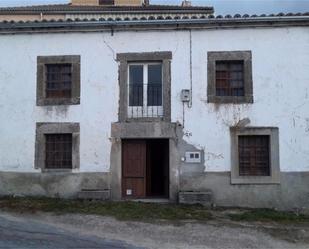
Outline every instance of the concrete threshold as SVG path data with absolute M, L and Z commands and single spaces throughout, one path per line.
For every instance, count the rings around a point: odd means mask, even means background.
M 142 199 L 136 199 L 130 200 L 136 202 L 151 203 L 155 203 L 166 204 L 170 203 L 170 200 L 166 198 L 146 198 Z

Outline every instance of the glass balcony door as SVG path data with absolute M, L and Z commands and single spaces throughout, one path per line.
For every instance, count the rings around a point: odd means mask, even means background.
M 128 118 L 154 118 L 163 116 L 163 102 L 162 95 L 163 97 L 162 86 L 163 82 L 162 69 L 162 63 L 130 63 L 128 70 Z

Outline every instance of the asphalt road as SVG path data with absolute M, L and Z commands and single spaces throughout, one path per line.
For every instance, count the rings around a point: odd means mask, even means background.
M 94 236 L 89 236 L 71 232 L 49 225 L 39 223 L 34 221 L 22 220 L 0 216 L 0 248 L 11 249 L 83 249 L 98 249 L 96 248 L 105 249 L 137 249 L 137 247 L 131 246 L 121 241 L 107 240 Z
M 190 221 L 186 222 L 174 222 L 158 221 L 151 223 L 147 222 L 129 221 L 120 221 L 113 218 L 95 215 L 75 214 L 33 213 L 9 213 L 0 211 L 0 249 L 90 249 L 105 248 L 110 249 L 121 248 L 136 249 L 140 248 L 151 249 L 263 249 L 309 249 L 309 224 L 289 224 L 240 222 L 235 222 L 219 218 L 203 223 Z

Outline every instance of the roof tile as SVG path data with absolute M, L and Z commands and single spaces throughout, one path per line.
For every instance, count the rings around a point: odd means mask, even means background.
M 213 13 L 213 7 L 195 6 L 188 6 L 166 5 L 159 5 L 137 6 L 76 6 L 68 4 L 58 4 L 56 5 L 40 5 L 30 6 L 14 7 L 10 7 L 0 8 L 0 14 L 15 13 L 21 13 L 28 12 L 26 13 L 43 12 L 94 12 L 103 11 L 101 12 L 110 11 L 204 11 L 209 13 Z

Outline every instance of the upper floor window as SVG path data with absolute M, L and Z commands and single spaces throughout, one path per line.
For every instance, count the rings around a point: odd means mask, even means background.
M 233 51 L 231 52 L 208 52 L 208 85 L 207 89 L 208 93 L 208 102 L 213 103 L 253 103 L 252 69 L 251 55 L 251 51 Z
M 244 78 L 243 61 L 217 61 L 216 64 L 216 96 L 244 96 Z
M 45 148 L 46 155 L 45 156 L 45 168 L 48 169 L 72 169 L 72 134 L 47 134 L 46 133 L 45 138 L 46 143 Z
M 37 83 L 37 105 L 72 105 L 80 103 L 80 56 L 38 56 Z
M 133 119 L 136 121 L 145 121 L 146 119 L 170 121 L 171 113 L 171 98 L 170 94 L 171 84 L 171 75 L 170 68 L 171 66 L 172 52 L 146 52 L 144 53 L 123 53 L 117 55 L 117 59 L 120 63 L 119 70 L 120 95 L 119 116 L 119 122 L 128 121 Z
M 128 77 L 128 99 L 129 103 L 128 108 L 128 116 L 132 118 L 137 117 L 161 117 L 163 114 L 162 98 L 163 94 L 162 81 L 163 83 L 162 74 L 162 63 L 133 63 L 129 64 Z
M 46 98 L 71 98 L 72 88 L 72 64 L 47 64 L 46 67 Z

